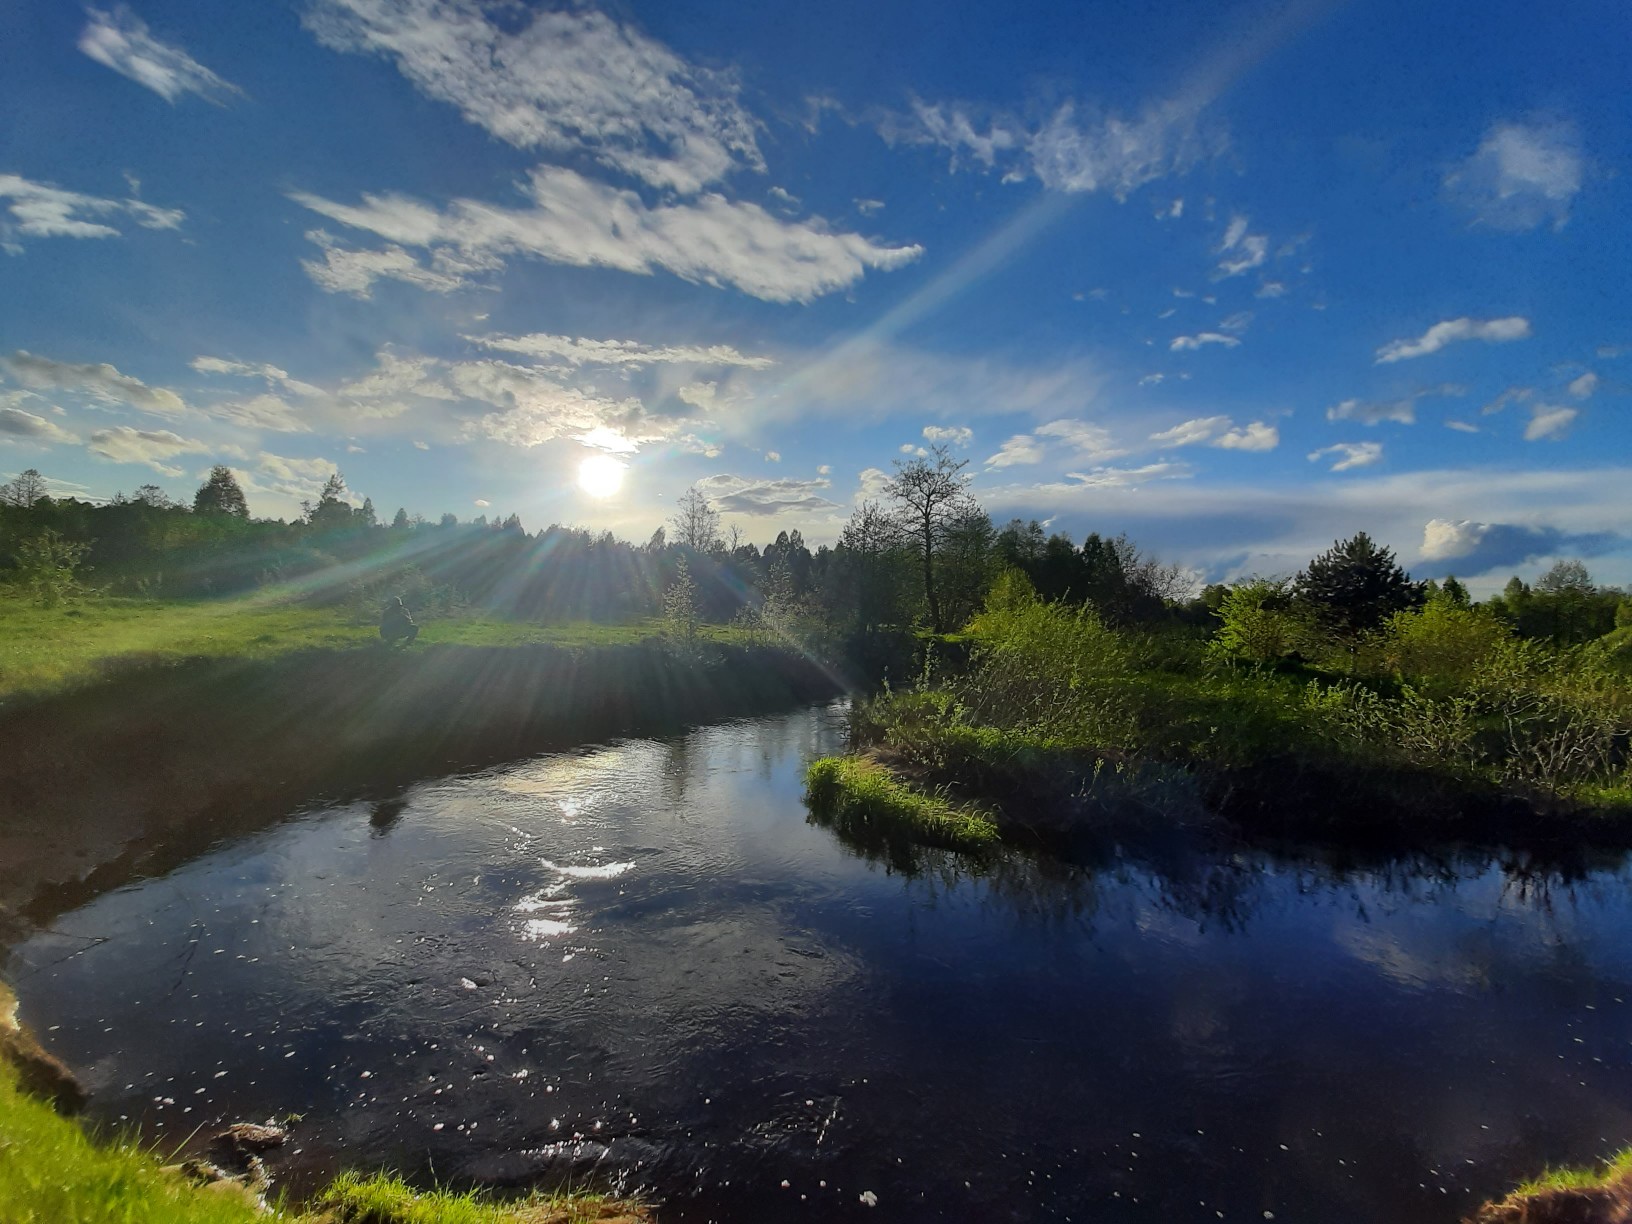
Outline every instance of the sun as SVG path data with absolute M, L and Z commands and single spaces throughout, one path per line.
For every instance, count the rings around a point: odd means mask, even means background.
M 609 498 L 619 491 L 623 482 L 626 464 L 608 455 L 598 454 L 585 459 L 579 464 L 577 480 L 580 488 L 591 497 L 598 499 Z

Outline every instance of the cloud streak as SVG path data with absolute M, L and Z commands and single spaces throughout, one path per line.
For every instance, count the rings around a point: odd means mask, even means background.
M 424 95 L 455 106 L 466 120 L 517 148 L 563 153 L 582 150 L 605 166 L 651 186 L 691 194 L 739 169 L 764 171 L 754 118 L 742 107 L 734 75 L 694 67 L 659 42 L 601 12 L 582 8 L 539 12 L 512 30 L 497 26 L 475 0 L 317 0 L 304 22 L 332 50 L 383 55 Z
M 1387 364 L 1433 354 L 1453 343 L 1475 340 L 1491 343 L 1505 343 L 1529 338 L 1532 329 L 1527 318 L 1516 316 L 1486 320 L 1464 317 L 1435 324 L 1415 340 L 1403 339 L 1393 341 L 1376 350 L 1376 364 Z
M 110 10 L 87 9 L 89 19 L 78 41 L 78 49 L 88 56 L 173 103 L 190 92 L 218 106 L 243 92 L 192 58 L 179 47 L 156 39 L 144 23 L 122 4 Z
M 122 231 L 107 222 L 124 217 L 147 229 L 177 229 L 186 217 L 181 210 L 159 208 L 133 198 L 118 200 L 88 195 L 29 180 L 14 174 L 0 174 L 0 201 L 4 202 L 10 220 L 0 219 L 0 245 L 15 254 L 21 250 L 21 238 L 59 238 L 92 239 L 119 237 Z
M 365 194 L 360 205 L 347 205 L 305 192 L 290 193 L 297 203 L 343 225 L 376 234 L 387 241 L 392 270 L 376 272 L 351 260 L 339 275 L 324 265 L 305 264 L 308 272 L 323 288 L 364 297 L 381 274 L 442 290 L 469 282 L 469 275 L 499 269 L 508 257 L 525 256 L 573 266 L 604 267 L 644 275 L 663 270 L 687 280 L 717 286 L 731 285 L 752 296 L 774 302 L 804 302 L 851 285 L 871 269 L 887 270 L 906 266 L 923 252 L 917 245 L 886 247 L 856 234 L 832 231 L 819 217 L 793 222 L 774 216 L 756 204 L 731 201 L 713 192 L 692 201 L 647 205 L 638 194 L 594 182 L 571 170 L 541 165 L 532 172 L 524 189 L 531 207 L 507 208 L 463 198 L 440 210 L 402 196 Z M 408 258 L 406 247 L 428 251 L 429 266 Z

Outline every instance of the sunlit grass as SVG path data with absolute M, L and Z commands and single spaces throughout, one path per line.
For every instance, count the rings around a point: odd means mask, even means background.
M 94 1143 L 78 1124 L 55 1113 L 50 1106 L 18 1092 L 9 1068 L 0 1061 L 0 1219 L 9 1224 L 251 1224 L 268 1218 L 242 1199 L 234 1199 L 220 1192 L 204 1192 L 162 1172 L 157 1158 L 128 1143 Z
M 916 843 L 963 851 L 977 851 L 993 846 L 999 839 L 999 829 L 989 817 L 979 811 L 955 805 L 941 796 L 923 793 L 903 782 L 875 761 L 853 757 L 825 757 L 812 762 L 807 772 L 807 795 L 812 810 L 819 818 L 844 828 L 865 839 L 869 834 L 881 837 L 902 836 Z
M 397 1176 L 343 1174 L 303 1213 L 264 1214 L 232 1187 L 199 1187 L 163 1170 L 159 1156 L 128 1141 L 100 1142 L 91 1138 L 79 1124 L 17 1089 L 10 1067 L 0 1059 L 0 1220 L 7 1224 L 257 1224 L 275 1218 L 294 1224 L 586 1224 L 590 1221 L 644 1218 L 634 1206 L 594 1193 L 542 1193 L 503 1203 L 472 1193 L 415 1190 Z
M 69 607 L 48 610 L 16 598 L 0 596 L 0 696 L 60 689 L 91 681 L 122 664 L 173 661 L 197 657 L 263 659 L 297 651 L 381 648 L 375 624 L 337 609 L 285 601 L 165 602 L 113 599 L 86 600 Z M 450 617 L 422 616 L 417 650 L 426 645 L 594 647 L 634 643 L 661 635 L 662 623 L 654 619 L 625 624 L 577 623 L 539 624 L 468 614 Z M 731 640 L 734 631 L 724 626 L 704 626 L 704 635 L 712 640 Z
M 416 1191 L 398 1177 L 387 1175 L 366 1176 L 345 1173 L 313 1204 L 331 1210 L 344 1224 L 582 1224 L 605 1219 L 611 1213 L 623 1219 L 628 1208 L 601 1195 L 575 1193 L 537 1194 L 514 1202 L 496 1202 L 476 1192 Z
M 1547 1170 L 1537 1178 L 1522 1184 L 1514 1193 L 1519 1196 L 1528 1196 L 1556 1190 L 1590 1190 L 1632 1178 L 1632 1147 L 1617 1152 L 1598 1168 L 1573 1167 Z

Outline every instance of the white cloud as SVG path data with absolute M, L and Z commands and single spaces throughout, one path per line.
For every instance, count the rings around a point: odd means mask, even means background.
M 496 361 L 457 363 L 448 368 L 449 383 L 462 395 L 491 405 L 498 409 L 466 423 L 465 433 L 527 449 L 560 437 L 569 437 L 602 450 L 632 453 L 641 445 L 676 436 L 686 421 L 651 415 L 638 398 L 615 400 L 556 382 L 538 370 Z
M 1241 215 L 1235 215 L 1229 224 L 1217 251 L 1221 258 L 1215 274 L 1223 279 L 1243 274 L 1264 264 L 1268 256 L 1268 236 L 1248 234 L 1248 219 Z
M 1374 464 L 1382 458 L 1383 448 L 1380 443 L 1364 442 L 1360 443 L 1339 443 L 1311 452 L 1307 457 L 1309 461 L 1318 461 L 1327 456 L 1338 458 L 1330 470 L 1335 472 L 1349 470 Z
M 680 450 L 687 453 L 700 454 L 709 458 L 717 458 L 722 452 L 722 447 L 717 443 L 700 437 L 694 434 L 686 434 L 676 439 L 676 444 Z
M 1210 444 L 1218 448 L 1258 452 L 1273 450 L 1278 446 L 1280 439 L 1277 427 L 1260 421 L 1254 421 L 1242 428 L 1231 429 L 1214 440 Z
M 1249 327 L 1255 316 L 1252 311 L 1241 311 L 1230 315 L 1220 321 L 1218 327 L 1220 331 L 1231 334 L 1239 335 L 1244 333 Z
M 1150 435 L 1150 440 L 1163 448 L 1205 444 L 1218 448 L 1248 451 L 1265 451 L 1274 449 L 1279 443 L 1278 428 L 1260 421 L 1255 421 L 1242 428 L 1235 428 L 1230 417 L 1222 415 L 1191 419 L 1169 429 Z
M 1391 421 L 1403 424 L 1413 424 L 1415 420 L 1415 397 L 1408 397 L 1396 401 L 1388 402 L 1368 402 L 1357 399 L 1348 399 L 1327 409 L 1326 416 L 1329 421 L 1354 420 L 1370 426 L 1385 421 Z
M 1511 316 L 1489 320 L 1480 320 L 1464 317 L 1435 324 L 1416 340 L 1401 339 L 1393 341 L 1377 350 L 1376 363 L 1385 364 L 1436 353 L 1451 343 L 1473 340 L 1495 343 L 1511 342 L 1528 338 L 1531 334 L 1530 322 L 1524 317 Z
M 93 431 L 87 438 L 87 449 L 93 454 L 117 463 L 144 464 L 168 476 L 176 477 L 183 474 L 182 469 L 161 462 L 182 454 L 208 453 L 209 444 L 179 436 L 170 430 L 139 430 L 125 425 Z
M 872 216 L 881 210 L 886 206 L 884 201 L 876 199 L 864 198 L 856 198 L 853 202 L 858 212 L 865 216 Z
M 766 369 L 776 363 L 770 357 L 745 355 L 728 345 L 689 345 L 653 346 L 630 340 L 598 340 L 538 333 L 524 336 L 466 336 L 467 340 L 486 348 L 542 358 L 558 358 L 575 365 L 623 366 L 638 367 L 660 364 L 692 364 L 706 366 Z
M 1238 337 L 1216 332 L 1204 332 L 1191 336 L 1178 336 L 1172 340 L 1169 347 L 1171 351 L 1195 351 L 1201 349 L 1204 345 L 1215 344 L 1230 348 L 1237 347 L 1242 343 Z
M 418 258 L 401 246 L 392 243 L 378 250 L 351 248 L 338 243 L 323 229 L 314 229 L 305 236 L 323 249 L 323 260 L 301 260 L 302 266 L 312 281 L 328 292 L 349 294 L 365 300 L 371 298 L 374 282 L 381 279 L 397 280 L 431 292 L 445 293 L 469 286 L 471 282 L 459 271 L 443 271 L 421 264 Z
M 0 245 L 15 253 L 21 249 L 20 238 L 106 238 L 119 236 L 122 232 L 105 221 L 123 214 L 145 229 L 175 229 L 186 219 L 183 211 L 158 208 L 133 198 L 118 200 L 91 196 L 24 179 L 16 174 L 0 174 L 0 201 L 5 201 L 11 221 L 0 220 Z
M 1477 433 L 1481 432 L 1478 426 L 1468 422 L 1454 419 L 1448 419 L 1442 423 L 1446 426 L 1445 427 L 1459 432 L 1468 433 Z
M 1265 281 L 1260 286 L 1255 296 L 1262 299 L 1272 299 L 1284 296 L 1287 291 L 1285 284 L 1277 281 Z
M 1531 408 L 1532 415 L 1524 431 L 1525 441 L 1559 438 L 1579 415 L 1579 410 L 1572 407 L 1550 405 L 1538 403 Z
M 1490 529 L 1490 525 L 1469 520 L 1455 520 L 1436 518 L 1425 523 L 1420 553 L 1426 561 L 1445 560 L 1465 555 L 1476 549 Z
M 764 457 L 767 462 L 777 463 L 781 463 L 782 455 L 777 450 L 770 450 L 765 452 Z
M 1002 468 L 1019 465 L 1040 463 L 1044 456 L 1044 448 L 1037 438 L 1029 434 L 1014 435 L 1002 443 L 998 452 L 988 457 L 985 463 L 988 468 Z
M 984 461 L 989 469 L 1041 462 L 1047 454 L 1052 440 L 1074 459 L 1109 459 L 1125 454 L 1125 450 L 1114 447 L 1109 432 L 1102 426 L 1075 419 L 1060 419 L 1038 426 L 1032 433 L 1012 436 L 1003 443 L 998 452 Z
M 444 212 L 399 196 L 364 195 L 362 205 L 348 206 L 303 192 L 291 193 L 298 203 L 347 226 L 372 232 L 396 246 L 429 249 L 433 267 L 397 266 L 407 251 L 392 257 L 394 270 L 385 274 L 430 279 L 425 287 L 442 288 L 465 282 L 452 269 L 472 271 L 499 268 L 505 257 L 522 255 L 569 265 L 606 267 L 637 274 L 665 270 L 688 280 L 718 286 L 729 284 L 762 300 L 800 303 L 855 283 L 869 269 L 890 270 L 914 261 L 923 251 L 919 246 L 884 247 L 858 235 L 835 232 L 818 217 L 795 222 L 776 218 L 759 206 L 708 193 L 694 200 L 648 206 L 637 193 L 596 183 L 571 170 L 541 165 L 533 170 L 525 188 L 533 207 L 513 210 L 469 199 L 455 200 Z M 338 271 L 308 262 L 307 271 L 323 287 L 364 294 L 370 282 L 349 266 Z
M 189 92 L 217 104 L 243 92 L 200 64 L 180 48 L 154 38 L 145 23 L 122 4 L 109 11 L 87 8 L 89 20 L 80 36 L 77 47 L 88 56 L 173 103 Z
M 18 398 L 27 393 L 13 393 L 13 396 L 0 396 L 0 435 L 0 439 L 11 438 L 46 445 L 69 443 L 77 441 L 74 435 L 47 419 L 15 406 Z
M 1490 128 L 1476 151 L 1445 175 L 1444 188 L 1448 199 L 1471 212 L 1476 223 L 1507 231 L 1528 230 L 1550 220 L 1556 230 L 1568 221 L 1571 202 L 1582 186 L 1587 166 L 1575 125 L 1558 119 L 1529 122 L 1497 123 Z
M 268 393 L 241 400 L 215 404 L 202 409 L 211 416 L 251 429 L 290 433 L 311 433 L 311 424 L 300 416 L 286 401 L 275 395 Z
M 969 427 L 959 426 L 954 427 L 926 426 L 922 431 L 923 438 L 932 443 L 946 443 L 960 448 L 967 447 L 973 440 L 973 431 Z
M 490 507 L 491 503 L 488 499 L 482 498 L 473 499 L 473 505 L 478 508 L 485 509 Z
M 639 31 L 591 8 L 545 11 L 498 26 L 475 0 L 317 0 L 304 21 L 327 47 L 386 56 L 422 93 L 455 106 L 467 120 L 513 146 L 559 152 L 583 150 L 606 166 L 654 186 L 692 195 L 738 168 L 765 169 L 756 138 L 758 123 L 741 106 L 734 76 L 697 67 Z
M 838 505 L 817 492 L 831 487 L 827 478 L 755 480 L 733 475 L 720 474 L 707 477 L 697 482 L 697 488 L 720 512 L 765 516 L 791 512 L 836 509 Z
M 1182 169 L 1210 150 L 1196 130 L 1196 106 L 1174 103 L 1151 106 L 1135 119 L 1100 114 L 1067 101 L 1040 124 L 1028 124 L 1009 116 L 997 116 L 982 124 L 961 104 L 928 104 L 917 100 L 910 116 L 891 116 L 880 129 L 888 142 L 939 146 L 952 152 L 954 168 L 966 156 L 990 171 L 1002 167 L 1005 182 L 1034 177 L 1048 189 L 1076 194 L 1107 190 L 1121 200 L 1139 186 Z
M 105 403 L 122 403 L 156 415 L 177 416 L 186 412 L 186 405 L 175 393 L 167 389 L 148 386 L 136 378 L 122 373 L 110 364 L 61 362 L 17 349 L 10 357 L 0 357 L 0 365 L 25 386 L 37 389 L 49 389 L 83 394 Z
M 1568 388 L 1569 393 L 1576 398 L 1584 400 L 1590 398 L 1596 390 L 1600 380 L 1596 373 L 1589 371 L 1581 375 L 1569 383 Z
M 269 387 L 276 386 L 293 394 L 310 397 L 320 396 L 324 394 L 321 388 L 291 377 L 287 371 L 268 363 L 247 363 L 210 356 L 201 355 L 193 359 L 189 366 L 199 373 L 249 378 L 259 378 L 265 381 Z
M 1220 432 L 1229 428 L 1232 423 L 1229 416 L 1219 416 L 1191 419 L 1169 429 L 1150 435 L 1150 440 L 1163 447 L 1176 447 L 1198 444 L 1208 441 Z
M 1482 415 L 1492 415 L 1502 411 L 1511 404 L 1525 402 L 1533 396 L 1534 389 L 1526 387 L 1510 387 L 1482 408 Z

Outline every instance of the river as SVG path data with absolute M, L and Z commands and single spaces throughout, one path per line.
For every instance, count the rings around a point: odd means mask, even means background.
M 874 861 L 809 821 L 800 796 L 804 763 L 843 744 L 843 710 L 837 706 L 709 726 L 673 739 L 618 742 L 422 783 L 389 800 L 316 806 L 86 903 L 13 948 L 5 968 L 44 1043 L 83 1074 L 97 1121 L 138 1121 L 147 1136 L 179 1138 L 221 1122 L 300 1114 L 274 1172 L 298 1190 L 343 1165 L 394 1166 L 421 1178 L 514 1185 L 571 1180 L 650 1193 L 670 1221 L 879 1220 L 1279 1221 L 1312 1224 L 1447 1224 L 1546 1162 L 1585 1161 L 1632 1140 L 1632 892 L 1618 858 L 1566 877 L 1490 851 L 1354 860 L 1201 839 L 1106 847 L 1076 865 L 1013 853 L 979 868 L 937 852 L 907 863 Z

